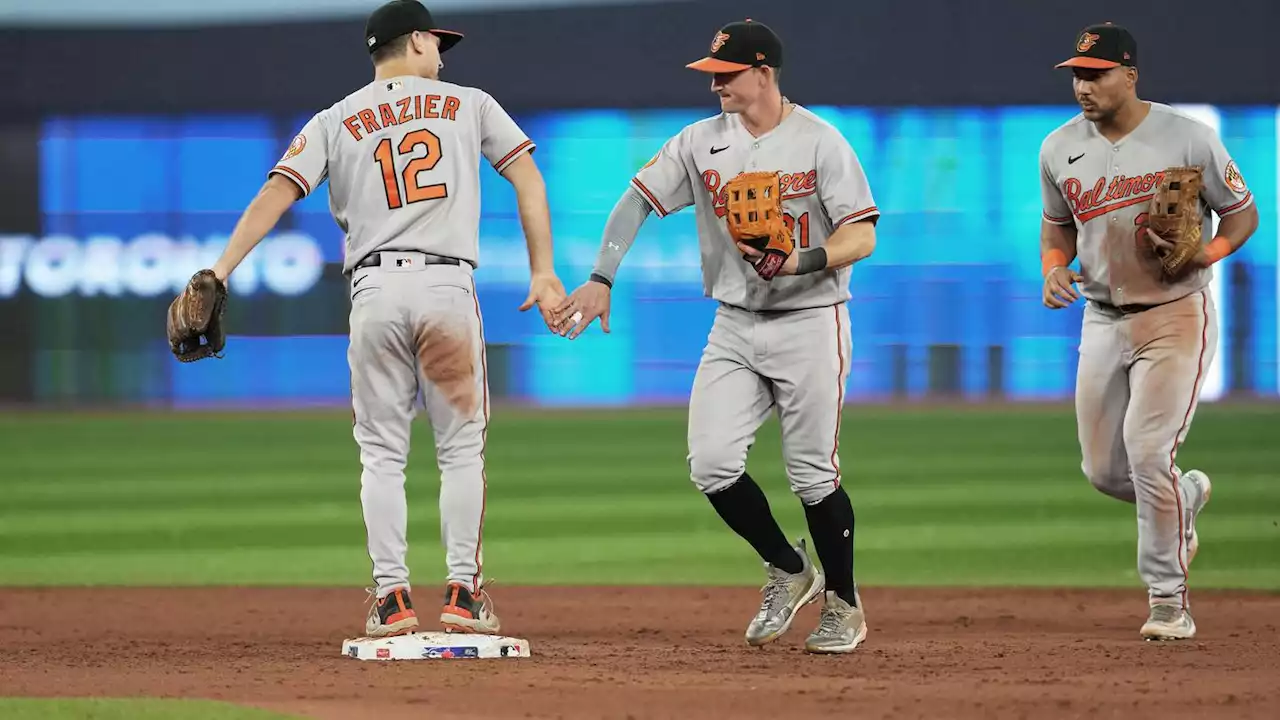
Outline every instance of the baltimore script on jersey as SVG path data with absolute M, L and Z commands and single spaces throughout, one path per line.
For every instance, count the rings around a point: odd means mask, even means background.
M 1129 177 L 1122 174 L 1115 176 L 1108 185 L 1105 177 L 1099 177 L 1091 189 L 1082 193 L 1083 183 L 1075 177 L 1069 177 L 1063 181 L 1063 193 L 1078 218 L 1082 222 L 1127 206 L 1150 201 L 1150 193 L 1163 182 L 1166 172 L 1161 170 L 1137 176 Z M 1139 193 L 1145 194 L 1135 197 Z

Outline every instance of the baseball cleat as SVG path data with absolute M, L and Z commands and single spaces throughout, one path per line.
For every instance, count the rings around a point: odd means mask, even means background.
M 805 648 L 808 652 L 829 654 L 850 653 L 867 637 L 868 631 L 863 610 L 847 603 L 834 592 L 827 591 L 817 627 L 806 640 Z M 860 598 L 856 601 L 861 604 Z
M 366 622 L 366 636 L 375 638 L 386 637 L 408 634 L 416 630 L 419 624 L 407 588 L 395 588 L 384 597 L 376 599 L 371 607 Z
M 799 609 L 813 600 L 821 593 L 824 586 L 824 578 L 809 559 L 803 539 L 795 548 L 802 559 L 803 567 L 800 573 L 790 574 L 768 563 L 765 564 L 769 580 L 762 588 L 763 599 L 759 610 L 749 625 L 745 635 L 747 644 L 754 646 L 762 646 L 777 639 L 789 629 Z
M 1148 621 L 1141 627 L 1141 634 L 1147 641 L 1162 641 L 1192 639 L 1196 633 L 1196 626 L 1189 612 L 1177 606 L 1164 604 L 1152 606 Z
M 1198 552 L 1199 544 L 1198 534 L 1195 527 L 1196 518 L 1209 501 L 1211 493 L 1211 483 L 1209 477 L 1200 470 L 1191 470 L 1181 476 L 1181 483 L 1186 499 L 1185 510 L 1189 518 L 1186 524 L 1187 561 L 1189 565 Z
M 497 634 L 501 626 L 499 618 L 494 614 L 492 601 L 482 584 L 477 597 L 466 586 L 456 583 L 450 583 L 445 590 L 445 603 L 439 620 L 447 632 L 482 634 Z

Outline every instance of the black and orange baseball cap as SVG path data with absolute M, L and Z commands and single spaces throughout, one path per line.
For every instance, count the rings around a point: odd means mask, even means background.
M 688 64 L 687 68 L 710 73 L 735 72 L 755 67 L 769 66 L 776 68 L 782 68 L 782 42 L 776 33 L 766 25 L 749 19 L 744 21 L 731 23 L 721 28 L 713 38 L 708 56 Z
M 417 31 L 431 33 L 440 39 L 439 50 L 442 54 L 464 38 L 462 33 L 437 27 L 429 10 L 419 0 L 393 0 L 384 4 L 373 11 L 366 22 L 365 35 L 368 52 L 371 54 L 395 38 Z
M 1067 60 L 1057 64 L 1055 68 L 1065 68 L 1109 69 L 1121 66 L 1137 67 L 1137 44 L 1131 33 L 1125 28 L 1108 22 L 1087 27 L 1076 38 L 1075 55 Z

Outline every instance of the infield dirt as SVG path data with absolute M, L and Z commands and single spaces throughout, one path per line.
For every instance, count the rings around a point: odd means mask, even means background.
M 341 640 L 361 633 L 366 606 L 360 589 L 0 589 L 0 696 L 206 698 L 331 719 L 422 717 L 519 718 L 857 717 L 862 718 L 1274 718 L 1280 697 L 1280 595 L 1199 591 L 1192 596 L 1200 635 L 1189 643 L 1144 643 L 1137 634 L 1146 610 L 1142 591 L 864 589 L 869 638 L 852 656 L 813 656 L 802 652 L 803 638 L 816 622 L 817 604 L 804 608 L 789 634 L 765 649 L 748 648 L 741 637 L 760 596 L 750 588 L 579 588 L 493 587 L 492 591 L 506 634 L 530 639 L 534 658 L 371 663 L 341 657 Z M 413 596 L 421 617 L 430 624 L 437 610 L 437 588 L 419 587 Z

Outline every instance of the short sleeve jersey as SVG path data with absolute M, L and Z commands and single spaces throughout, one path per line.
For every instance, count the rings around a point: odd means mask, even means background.
M 306 196 L 328 179 L 331 214 L 346 235 L 344 271 L 349 273 L 362 258 L 380 249 L 413 250 L 456 258 L 476 266 L 479 258 L 480 166 L 481 157 L 501 173 L 524 152 L 532 152 L 535 145 L 494 98 L 479 89 L 419 77 L 407 76 L 376 80 L 312 117 L 295 137 L 283 157 L 269 172 L 291 179 Z
M 705 294 L 726 304 L 754 311 L 802 309 L 834 305 L 849 300 L 850 268 L 762 280 L 745 260 L 727 230 L 725 183 L 742 172 L 776 171 L 780 173 L 784 219 L 791 230 L 797 250 L 821 247 L 840 225 L 879 217 L 868 180 L 852 147 L 834 126 L 797 104 L 776 128 L 758 137 L 751 136 L 737 114 L 725 113 L 691 124 L 666 142 L 654 157 L 632 178 L 632 185 L 645 196 L 659 217 L 665 217 L 693 204 L 695 208 Z
M 1149 203 L 1167 168 L 1187 165 L 1203 167 L 1203 235 L 1207 240 L 1212 234 L 1211 210 L 1222 218 L 1249 208 L 1254 199 L 1238 168 L 1213 128 L 1167 105 L 1152 102 L 1148 116 L 1128 135 L 1114 144 L 1101 135 L 1092 123 L 1080 114 L 1054 131 L 1041 143 L 1040 162 L 1043 215 L 1046 222 L 1077 227 L 1077 252 L 1084 281 L 1080 288 L 1085 298 L 1111 305 L 1156 305 L 1181 298 L 1207 285 L 1212 277 L 1210 269 L 1197 269 L 1174 281 L 1165 280 L 1159 260 L 1152 252 L 1144 230 Z

